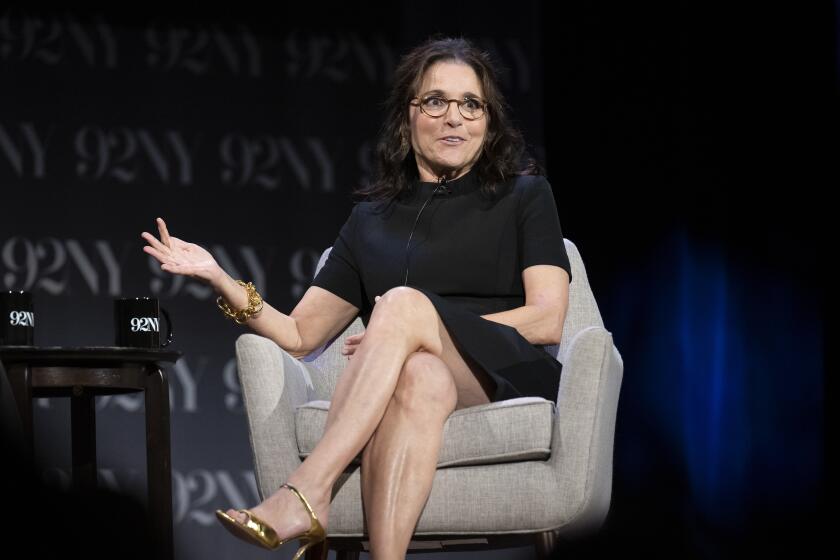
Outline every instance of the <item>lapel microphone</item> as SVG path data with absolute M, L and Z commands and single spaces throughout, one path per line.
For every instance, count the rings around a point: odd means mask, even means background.
M 434 194 L 435 196 L 443 194 L 444 195 L 448 195 L 452 192 L 450 188 L 447 184 L 447 180 L 445 176 L 444 176 L 439 179 L 438 184 L 435 188 Z

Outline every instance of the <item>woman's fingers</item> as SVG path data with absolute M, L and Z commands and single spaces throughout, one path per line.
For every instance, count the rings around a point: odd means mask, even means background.
M 159 251 L 152 247 L 147 245 L 147 246 L 143 247 L 143 251 L 157 259 L 159 262 L 164 262 L 165 257 Z
M 161 241 L 166 247 L 171 247 L 171 241 L 169 233 L 165 223 L 162 218 L 157 218 L 158 227 L 161 237 Z
M 348 359 L 350 359 L 351 355 L 355 353 L 356 347 L 360 344 L 365 332 L 347 336 L 344 341 L 344 345 L 341 351 L 343 355 L 346 354 Z
M 161 254 L 165 254 L 169 252 L 169 247 L 160 242 L 156 237 L 144 231 L 141 235 L 142 238 L 148 242 L 157 253 Z

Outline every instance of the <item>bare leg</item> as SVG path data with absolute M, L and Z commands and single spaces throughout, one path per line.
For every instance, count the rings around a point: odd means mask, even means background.
M 445 419 L 456 407 L 457 394 L 451 374 L 440 359 L 424 352 L 418 352 L 410 356 L 402 373 L 396 391 L 372 440 L 363 453 L 362 476 L 363 496 L 372 558 L 379 560 L 404 558 L 418 519 L 428 498 L 436 470 Z
M 439 327 L 444 344 L 444 351 L 440 357 L 424 352 L 413 353 L 408 358 L 398 381 L 397 387 L 384 416 L 362 455 L 361 484 L 372 557 L 376 560 L 403 559 L 431 490 L 438 461 L 444 423 L 452 410 L 489 402 L 496 384 L 476 363 L 463 359 L 439 319 Z
M 433 306 L 421 292 L 407 287 L 397 287 L 386 292 L 376 305 L 364 337 L 339 378 L 331 403 L 327 429 L 317 446 L 288 479 L 309 501 L 326 529 L 332 486 L 345 468 L 364 448 L 381 420 L 395 390 L 400 373 L 409 354 L 421 349 L 440 356 L 443 347 L 438 330 L 438 318 Z M 283 487 L 251 510 L 273 527 L 281 539 L 298 534 L 310 526 L 309 517 L 300 501 L 288 490 Z M 228 510 L 228 514 L 242 522 L 247 518 L 233 510 Z

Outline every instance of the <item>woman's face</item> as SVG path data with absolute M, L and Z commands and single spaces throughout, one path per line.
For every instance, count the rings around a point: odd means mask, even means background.
M 449 179 L 455 179 L 466 173 L 478 159 L 485 136 L 488 116 L 486 112 L 481 118 L 472 120 L 464 118 L 460 112 L 457 103 L 449 103 L 446 114 L 435 118 L 423 113 L 419 106 L 410 105 L 410 119 L 411 141 L 421 181 L 435 181 L 444 175 Z M 466 64 L 452 61 L 440 61 L 428 67 L 416 97 L 421 99 L 431 93 L 436 93 L 447 99 L 463 99 L 467 96 L 485 99 L 478 77 L 472 67 Z

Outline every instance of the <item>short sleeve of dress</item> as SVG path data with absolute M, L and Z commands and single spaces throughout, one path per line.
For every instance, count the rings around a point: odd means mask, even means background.
M 567 271 L 570 283 L 572 278 L 570 262 L 566 251 L 558 213 L 551 186 L 544 177 L 539 176 L 526 185 L 519 204 L 519 221 L 521 270 L 533 265 L 544 264 L 559 266 Z
M 358 204 L 356 204 L 347 220 L 341 228 L 338 235 L 326 260 L 314 278 L 311 285 L 320 287 L 329 291 L 362 310 L 364 302 L 361 275 L 354 253 L 355 247 L 355 231 L 358 218 L 357 214 Z

